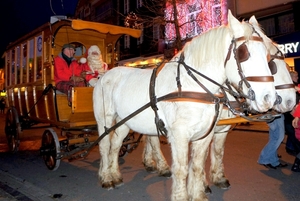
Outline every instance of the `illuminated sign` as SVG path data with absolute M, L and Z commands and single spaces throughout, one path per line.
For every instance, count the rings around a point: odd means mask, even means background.
M 279 44 L 278 43 L 278 47 L 284 54 L 293 53 L 297 53 L 299 48 L 298 49 L 299 45 L 299 42 L 297 42 L 293 43 Z
M 300 39 L 299 41 L 300 36 L 300 32 L 298 31 L 295 32 L 274 38 L 272 39 L 277 43 L 280 50 L 284 53 L 286 58 L 300 57 Z

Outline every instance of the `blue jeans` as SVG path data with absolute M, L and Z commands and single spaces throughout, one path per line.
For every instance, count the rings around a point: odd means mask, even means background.
M 258 161 L 259 164 L 271 164 L 272 166 L 276 166 L 280 164 L 279 159 L 277 154 L 277 150 L 284 138 L 285 132 L 284 121 L 284 117 L 281 113 L 281 116 L 276 118 L 271 122 L 268 122 L 269 130 L 269 140 L 268 142 L 263 149 L 260 154 Z

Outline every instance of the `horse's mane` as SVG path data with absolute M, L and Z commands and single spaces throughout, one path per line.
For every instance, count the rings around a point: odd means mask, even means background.
M 190 65 L 197 66 L 203 65 L 203 63 L 214 61 L 220 61 L 223 65 L 225 60 L 230 41 L 234 35 L 228 25 L 223 25 L 218 27 L 210 29 L 207 31 L 193 38 L 190 42 L 186 43 L 182 51 L 183 51 L 186 58 L 189 57 L 194 59 L 189 60 Z M 252 36 L 253 32 L 253 28 L 248 22 L 242 21 L 241 23 L 243 27 L 244 31 L 244 35 L 248 40 Z M 263 33 L 262 29 L 260 27 L 256 29 L 258 29 Z M 226 50 L 226 52 L 223 51 Z M 226 42 L 227 39 L 227 44 Z
M 184 52 L 185 57 L 188 61 L 190 65 L 195 66 L 200 66 L 208 62 L 210 62 L 216 60 L 216 58 L 223 58 L 224 53 L 224 49 L 228 49 L 228 47 L 224 47 L 225 43 L 220 41 L 226 40 L 226 37 L 230 36 L 229 35 L 229 29 L 225 26 L 219 26 L 221 27 L 213 28 L 195 37 L 190 41 L 186 43 L 182 51 Z

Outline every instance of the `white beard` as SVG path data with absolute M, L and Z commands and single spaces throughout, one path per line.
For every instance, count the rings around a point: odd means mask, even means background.
M 101 72 L 104 71 L 103 67 L 103 63 L 99 57 L 100 56 L 88 56 L 87 58 L 89 67 L 95 71 Z

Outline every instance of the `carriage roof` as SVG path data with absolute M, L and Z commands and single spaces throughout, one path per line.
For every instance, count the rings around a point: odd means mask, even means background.
M 9 49 L 17 45 L 18 44 L 23 42 L 28 38 L 32 37 L 38 33 L 42 31 L 48 31 L 49 33 L 53 33 L 54 37 L 64 37 L 57 35 L 60 29 L 64 27 L 69 27 L 69 31 L 75 32 L 78 31 L 90 33 L 95 32 L 95 31 L 100 33 L 101 34 L 108 34 L 107 38 L 110 36 L 120 37 L 122 35 L 126 34 L 136 38 L 140 37 L 141 33 L 141 30 L 128 28 L 119 26 L 101 23 L 81 20 L 62 19 L 52 24 L 50 22 L 46 23 L 16 40 L 16 41 L 10 43 L 7 47 L 7 49 Z

